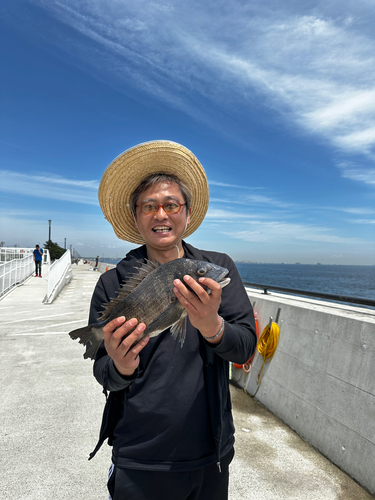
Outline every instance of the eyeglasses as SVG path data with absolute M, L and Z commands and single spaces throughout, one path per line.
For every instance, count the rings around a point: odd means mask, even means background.
M 144 203 L 139 206 L 140 207 L 142 212 L 147 215 L 152 215 L 157 213 L 160 208 L 164 208 L 162 209 L 168 214 L 176 214 L 180 212 L 182 207 L 187 204 L 185 203 L 181 204 L 178 202 L 172 201 L 174 202 L 167 202 L 163 204 L 159 205 L 155 203 L 148 202 Z

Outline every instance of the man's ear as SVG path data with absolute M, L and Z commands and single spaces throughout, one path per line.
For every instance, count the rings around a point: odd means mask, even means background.
M 189 210 L 187 220 L 187 227 L 190 223 L 191 215 L 191 210 L 193 209 L 189 208 Z
M 135 216 L 132 214 L 132 217 L 134 221 L 135 228 L 138 229 Z

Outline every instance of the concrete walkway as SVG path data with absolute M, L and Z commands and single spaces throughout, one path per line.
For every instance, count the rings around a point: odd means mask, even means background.
M 51 305 L 42 305 L 46 291 L 45 278 L 32 278 L 0 301 L 0 328 L 1 356 L 0 373 L 2 384 L 0 463 L 0 498 L 23 500 L 99 500 L 107 498 L 106 477 L 111 455 L 110 448 L 105 444 L 94 459 L 88 463 L 87 457 L 96 444 L 105 398 L 92 374 L 92 361 L 82 359 L 83 347 L 69 338 L 67 331 L 86 325 L 90 298 L 99 275 L 85 265 L 73 266 L 73 278 Z M 366 500 L 374 498 L 317 452 L 263 407 L 248 396 L 239 388 L 231 386 L 236 431 L 236 454 L 231 466 L 230 500 Z

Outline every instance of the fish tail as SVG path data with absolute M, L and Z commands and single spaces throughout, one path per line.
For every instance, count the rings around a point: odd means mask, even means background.
M 88 326 L 77 329 L 70 332 L 69 335 L 73 340 L 79 339 L 79 343 L 86 345 L 86 350 L 83 356 L 85 359 L 89 358 L 94 359 L 103 339 L 102 328 L 96 328 L 95 325 L 88 325 Z
M 101 341 L 98 341 L 95 336 L 95 338 L 91 341 L 91 345 L 86 344 L 86 350 L 83 356 L 85 359 L 89 358 L 93 360 L 94 360 L 97 352 L 101 344 Z

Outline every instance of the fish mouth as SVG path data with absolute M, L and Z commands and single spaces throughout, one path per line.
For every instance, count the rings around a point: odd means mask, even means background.
M 163 225 L 159 225 L 152 228 L 152 232 L 164 234 L 165 233 L 169 233 L 172 229 L 171 227 Z
M 218 282 L 221 287 L 222 288 L 223 288 L 229 284 L 231 280 L 230 278 L 226 278 Z
M 219 285 L 223 288 L 229 284 L 231 280 L 229 277 L 226 277 L 230 271 L 226 270 L 224 272 L 220 274 L 217 281 Z

